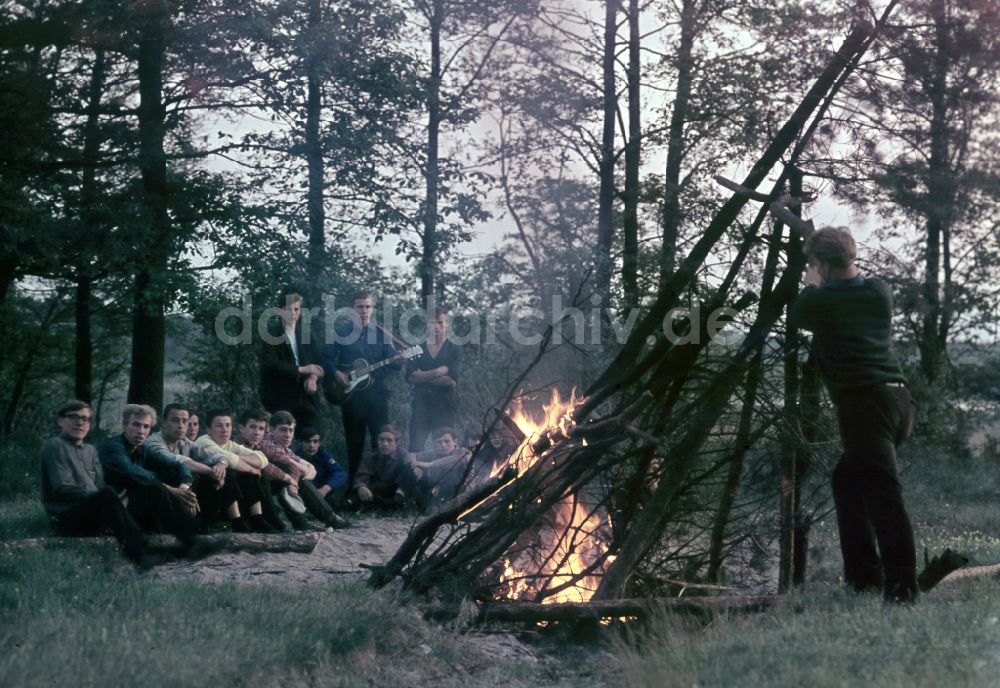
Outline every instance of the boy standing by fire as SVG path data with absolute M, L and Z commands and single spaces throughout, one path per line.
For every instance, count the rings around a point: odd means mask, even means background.
M 855 590 L 882 590 L 888 601 L 914 601 L 917 595 L 915 544 L 911 524 L 904 505 L 894 449 L 912 433 L 914 406 L 891 346 L 892 295 L 885 282 L 862 276 L 856 267 L 856 243 L 847 228 L 827 227 L 808 235 L 803 248 L 808 261 L 804 290 L 789 312 L 789 326 L 814 332 L 812 352 L 836 408 L 844 452 L 831 478 L 844 565 L 845 582 Z

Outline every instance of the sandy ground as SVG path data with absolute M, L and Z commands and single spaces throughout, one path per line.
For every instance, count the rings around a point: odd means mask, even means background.
M 281 577 L 281 585 L 286 586 L 291 582 L 307 585 L 328 582 L 334 577 L 349 576 L 366 577 L 368 573 L 360 564 L 377 565 L 387 563 L 408 533 L 413 523 L 412 519 L 386 517 L 357 519 L 353 528 L 335 530 L 328 529 L 312 553 L 269 553 L 265 554 L 235 553 L 216 554 L 198 562 L 175 562 L 158 567 L 149 574 L 157 578 L 213 583 L 267 583 L 269 578 Z
M 303 585 L 322 584 L 345 577 L 366 578 L 370 573 L 359 565 L 382 565 L 390 559 L 415 523 L 411 517 L 356 518 L 353 528 L 334 530 L 328 528 L 312 553 L 225 553 L 213 555 L 197 562 L 176 561 L 153 569 L 147 575 L 164 580 L 207 583 L 267 584 L 272 582 L 286 587 L 290 581 Z M 556 651 L 545 642 L 532 642 L 533 631 L 516 632 L 485 630 L 464 632 L 464 640 L 474 649 L 472 653 L 491 663 L 499 661 L 515 662 L 524 669 L 525 677 L 515 685 L 546 686 L 602 686 L 608 683 L 602 675 L 613 660 L 609 654 L 600 651 L 603 661 L 597 661 L 593 648 L 567 654 L 565 649 Z M 442 682 L 442 677 L 412 676 L 400 684 L 419 686 L 457 685 L 451 679 L 462 678 L 456 675 Z M 473 677 L 479 672 L 470 667 L 461 672 L 465 677 L 460 683 L 468 687 L 480 685 Z

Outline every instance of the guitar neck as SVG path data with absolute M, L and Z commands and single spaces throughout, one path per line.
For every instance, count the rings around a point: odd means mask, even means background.
M 386 359 L 370 366 L 369 370 L 374 371 L 391 363 L 393 359 Z

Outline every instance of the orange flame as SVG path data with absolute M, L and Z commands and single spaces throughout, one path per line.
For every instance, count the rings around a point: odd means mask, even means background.
M 524 474 L 539 458 L 534 453 L 532 446 L 545 432 L 566 436 L 573 424 L 572 414 L 578 403 L 575 387 L 567 400 L 563 400 L 557 388 L 552 390 L 549 403 L 543 405 L 543 417 L 537 421 L 525 412 L 519 401 L 509 415 L 525 436 L 515 451 L 506 459 L 495 464 L 490 477 L 500 476 L 508 466 L 515 466 L 517 478 Z
M 500 582 L 505 589 L 507 599 L 531 598 L 544 589 L 557 591 L 543 598 L 545 603 L 584 602 L 590 599 L 596 591 L 607 562 L 601 562 L 607 550 L 607 518 L 605 512 L 588 507 L 575 495 L 569 495 L 553 507 L 540 528 L 516 544 L 504 559 Z M 543 405 L 543 417 L 536 421 L 519 406 L 511 413 L 511 417 L 524 434 L 524 438 L 510 458 L 493 467 L 493 476 L 499 475 L 509 466 L 514 466 L 518 478 L 541 458 L 535 455 L 532 446 L 545 432 L 555 436 L 567 436 L 573 425 L 572 415 L 578 403 L 574 390 L 567 401 L 555 389 L 548 404 Z

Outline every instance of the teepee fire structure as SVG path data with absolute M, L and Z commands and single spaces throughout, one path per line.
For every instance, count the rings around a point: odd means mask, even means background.
M 629 579 L 657 545 L 678 506 L 678 498 L 709 436 L 746 380 L 750 363 L 796 293 L 804 265 L 800 239 L 813 228 L 793 211 L 805 199 L 795 163 L 836 94 L 876 36 L 877 28 L 860 24 L 851 31 L 783 127 L 741 183 L 721 181 L 733 193 L 716 214 L 606 370 L 580 397 L 553 398 L 538 417 L 512 408 L 511 395 L 493 423 L 503 423 L 521 439 L 517 450 L 480 485 L 463 493 L 417 525 L 392 559 L 374 571 L 370 582 L 377 587 L 400 575 L 409 589 L 422 592 L 434 590 L 450 599 L 512 600 L 540 603 L 573 603 L 618 600 L 626 596 Z M 700 320 L 685 325 L 704 328 L 709 315 L 726 306 L 731 318 L 756 304 L 745 338 L 735 351 L 710 366 L 701 365 L 705 344 L 696 340 L 675 344 L 658 332 L 666 315 L 679 304 L 709 254 L 751 200 L 764 202 L 744 236 L 725 279 L 700 308 Z M 759 293 L 733 297 L 733 286 L 770 213 L 775 218 L 770 228 L 769 254 Z M 769 193 L 756 191 L 782 158 L 787 159 Z M 779 277 L 776 268 L 783 251 L 787 267 Z

